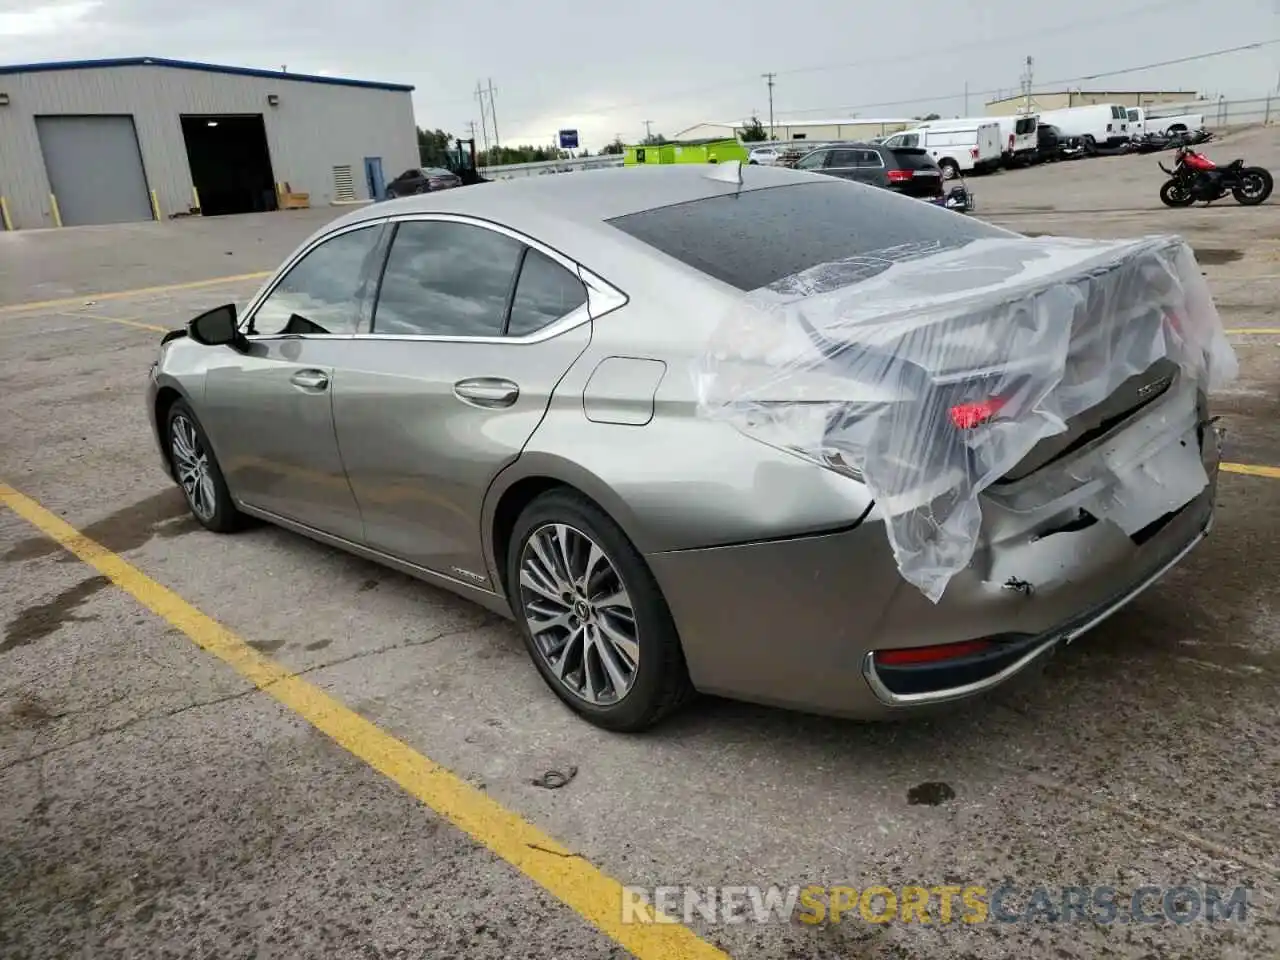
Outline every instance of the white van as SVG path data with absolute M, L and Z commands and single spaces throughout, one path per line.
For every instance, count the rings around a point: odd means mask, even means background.
M 1071 108 L 1042 112 L 1039 117 L 1039 122 L 1057 127 L 1064 137 L 1080 137 L 1087 151 L 1095 146 L 1116 147 L 1130 140 L 1128 111 L 1124 106 L 1116 104 L 1095 104 Z
M 985 172 L 999 167 L 1002 157 L 1000 124 L 993 118 L 978 120 L 929 121 L 927 125 L 892 135 L 883 141 L 883 145 L 889 147 L 917 147 L 926 150 L 939 166 L 945 179 L 951 179 L 963 172 Z
M 1036 155 L 1038 148 L 1038 114 L 1022 114 L 1018 115 L 973 118 L 943 119 L 919 123 L 920 128 L 947 129 L 965 128 L 987 123 L 998 123 L 1000 130 L 999 139 L 1003 162 L 1008 166 L 1028 162 Z

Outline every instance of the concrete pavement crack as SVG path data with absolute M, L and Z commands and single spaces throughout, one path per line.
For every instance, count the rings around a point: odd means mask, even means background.
M 48 756 L 95 740 L 108 735 L 124 731 L 144 723 L 172 718 L 188 711 L 219 704 L 242 698 L 259 692 L 259 688 L 255 686 L 235 693 L 207 700 L 194 702 L 167 710 L 144 714 L 130 719 L 114 726 L 99 729 L 86 736 L 50 747 L 46 749 L 9 762 L 0 766 L 0 772 L 28 763 L 43 759 Z
M 256 693 L 269 691 L 271 687 L 287 678 L 282 678 L 259 687 L 255 686 L 224 696 L 192 703 L 165 711 L 144 714 L 114 726 L 100 729 L 86 736 L 39 751 L 1 765 L 0 772 L 23 764 L 41 760 L 48 756 L 92 741 L 107 735 L 123 731 L 143 723 L 171 718 L 188 711 L 215 705 L 250 696 Z M 503 621 L 496 615 L 491 615 L 471 624 L 441 631 L 422 638 L 406 640 L 317 664 L 290 673 L 289 678 L 302 676 L 360 659 L 410 647 L 425 645 L 452 636 L 466 633 Z M 50 719 L 76 714 L 83 711 L 66 711 L 56 715 Z

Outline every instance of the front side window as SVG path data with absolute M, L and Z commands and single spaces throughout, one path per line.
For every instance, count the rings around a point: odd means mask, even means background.
M 357 331 L 371 259 L 377 247 L 382 224 L 374 224 L 330 238 L 314 248 L 289 270 L 252 317 L 247 333 L 263 335 L 306 334 L 316 335 L 351 334 Z
M 392 241 L 373 318 L 373 333 L 387 334 L 446 336 L 500 336 L 523 244 L 502 233 L 472 225 L 439 221 L 413 221 L 400 224 Z
M 803 170 L 812 170 L 821 169 L 824 165 L 827 155 L 826 151 L 821 151 L 807 155 L 797 162 L 796 167 Z
M 507 332 L 511 336 L 524 336 L 534 333 L 577 309 L 586 302 L 587 293 L 582 280 L 539 251 L 530 248 L 525 256 L 512 302 Z

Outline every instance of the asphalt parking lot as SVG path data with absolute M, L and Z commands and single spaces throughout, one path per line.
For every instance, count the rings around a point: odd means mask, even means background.
M 576 719 L 544 688 L 510 625 L 424 584 L 270 527 L 220 537 L 197 527 L 157 464 L 141 396 L 160 333 L 217 304 L 246 298 L 303 236 L 340 212 L 332 210 L 0 235 L 0 957 L 423 958 L 599 957 L 924 958 L 1262 957 L 1280 955 L 1280 588 L 1280 204 L 1168 211 L 1159 204 L 1156 156 L 1095 159 L 972 179 L 980 216 L 1027 232 L 1114 237 L 1177 232 L 1194 244 L 1241 362 L 1241 380 L 1213 398 L 1228 435 L 1215 531 L 1185 562 L 1128 608 L 1060 653 L 1035 679 L 944 717 L 888 726 L 829 720 L 707 699 L 645 736 L 610 736 Z M 838 922 L 623 924 L 618 884 L 719 886 L 1062 887 L 1248 888 L 1248 915 L 1215 923 L 1039 921 L 869 922 L 855 909 Z M 1280 170 L 1280 129 L 1243 131 L 1204 151 Z

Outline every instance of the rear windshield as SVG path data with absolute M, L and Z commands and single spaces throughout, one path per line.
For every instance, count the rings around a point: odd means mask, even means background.
M 1033 118 L 1023 118 L 1016 121 L 1015 126 L 1015 134 L 1020 136 L 1032 133 L 1036 130 L 1036 120 Z
M 1127 112 L 1124 107 L 1112 106 L 1111 112 L 1113 119 L 1127 120 L 1128 116 Z
M 894 148 L 890 152 L 897 168 L 914 170 L 933 169 L 936 165 L 924 149 Z
M 607 221 L 616 228 L 703 273 L 747 292 L 817 265 L 908 244 L 935 241 L 949 246 L 982 238 L 1008 236 L 1006 231 L 918 200 L 905 198 L 893 192 L 832 179 L 826 182 L 789 185 L 706 198 L 630 214 Z

